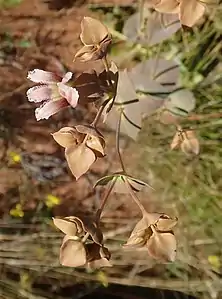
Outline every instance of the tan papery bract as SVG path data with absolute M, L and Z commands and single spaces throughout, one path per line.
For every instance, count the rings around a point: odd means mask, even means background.
M 163 233 L 153 230 L 153 234 L 147 242 L 146 247 L 147 245 L 148 252 L 151 257 L 165 263 L 174 261 L 176 257 L 176 239 L 173 233 L 169 232 L 165 232 Z
M 76 267 L 83 266 L 86 264 L 87 260 L 86 255 L 86 251 L 84 245 L 81 241 L 75 239 L 75 237 L 68 236 L 64 236 L 63 242 L 60 249 L 60 261 L 61 265 L 69 267 Z
M 106 26 L 99 21 L 90 17 L 84 17 L 84 18 L 81 23 L 81 31 L 80 38 L 84 46 L 76 53 L 75 58 L 79 58 L 82 61 L 94 61 L 100 59 L 101 59 L 106 56 L 108 49 L 108 48 L 112 41 L 111 36 Z

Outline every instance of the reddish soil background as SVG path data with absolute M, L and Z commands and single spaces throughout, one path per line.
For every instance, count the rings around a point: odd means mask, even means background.
M 55 143 L 49 134 L 65 126 L 72 126 L 82 123 L 89 123 L 95 115 L 96 111 L 91 104 L 72 110 L 68 109 L 54 116 L 48 121 L 37 122 L 34 117 L 34 106 L 27 101 L 26 94 L 27 89 L 32 85 L 26 78 L 28 71 L 37 68 L 54 71 L 60 65 L 74 72 L 78 72 L 92 68 L 93 64 L 73 63 L 74 55 L 81 45 L 79 38 L 81 20 L 84 16 L 89 15 L 102 18 L 88 10 L 89 1 L 36 1 L 23 0 L 20 5 L 0 10 L 0 51 L 4 54 L 0 59 L 0 160 L 0 216 L 7 221 L 10 210 L 19 202 L 29 218 L 24 221 L 33 219 L 36 209 L 41 210 L 47 194 L 52 194 L 61 198 L 61 204 L 53 208 L 52 215 L 70 215 L 79 211 L 91 211 L 98 207 L 101 192 L 93 190 L 93 185 L 96 180 L 112 170 L 118 170 L 116 159 L 113 134 L 104 126 L 103 130 L 107 139 L 107 157 L 95 163 L 89 173 L 76 182 L 74 180 L 66 166 L 63 150 Z M 127 217 L 135 214 L 135 209 L 130 208 L 129 202 L 124 203 L 124 198 L 113 204 L 107 216 L 123 217 L 127 211 Z M 90 1 L 90 3 L 106 5 L 129 5 L 134 2 L 129 0 L 119 1 Z M 12 153 L 20 154 L 22 158 L 22 163 L 13 163 L 11 157 Z M 21 40 L 29 41 L 27 47 L 21 46 Z M 124 145 L 126 140 L 122 140 Z

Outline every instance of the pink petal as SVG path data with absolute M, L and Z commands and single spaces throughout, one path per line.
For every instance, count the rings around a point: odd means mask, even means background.
M 78 102 L 79 96 L 79 94 L 77 90 L 76 89 L 62 83 L 57 83 L 57 84 L 59 91 L 60 95 L 67 100 L 70 105 L 74 108 L 76 107 Z
M 34 70 L 28 72 L 28 74 L 27 78 L 34 82 L 39 83 L 46 83 L 44 84 L 56 83 L 60 81 L 62 79 L 59 76 L 51 72 L 46 71 L 38 69 L 34 69 Z
M 70 80 L 71 80 L 73 73 L 71 72 L 67 72 L 63 77 L 61 83 L 65 83 L 64 84 L 68 82 Z
M 51 90 L 48 85 L 38 85 L 40 86 L 35 86 L 29 89 L 28 88 L 27 94 L 28 100 L 31 102 L 36 102 L 36 103 L 44 101 L 50 100 L 51 96 Z
M 42 119 L 47 119 L 51 116 L 55 114 L 65 107 L 69 106 L 68 102 L 64 99 L 60 99 L 55 101 L 50 100 L 35 110 L 35 114 L 37 121 L 41 120 Z

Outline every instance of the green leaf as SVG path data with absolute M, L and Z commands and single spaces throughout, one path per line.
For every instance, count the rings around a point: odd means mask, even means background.
M 116 130 L 117 124 L 121 113 L 122 113 L 122 117 L 121 121 L 120 132 L 127 135 L 133 139 L 136 139 L 137 135 L 141 128 L 142 122 L 142 112 L 140 103 L 137 97 L 136 91 L 134 86 L 126 70 L 119 73 L 119 78 L 117 87 L 116 96 L 113 108 L 107 116 L 106 123 L 114 130 Z
M 182 89 L 171 93 L 165 103 L 165 108 L 174 114 L 178 115 L 185 116 L 195 108 L 196 100 L 192 92 L 188 90 Z
M 152 94 L 150 95 L 158 96 L 162 94 L 166 97 L 168 93 L 174 91 L 176 87 L 179 75 L 179 69 L 177 63 L 163 59 L 150 59 L 136 65 L 130 72 L 129 75 L 136 89 L 147 94 Z
M 116 177 L 116 175 L 114 174 L 112 175 L 105 176 L 98 180 L 95 184 L 93 188 L 97 187 L 98 186 L 104 186 L 106 185 Z
M 134 191 L 142 191 L 140 190 L 144 187 L 148 187 L 154 190 L 154 188 L 149 185 L 149 184 L 138 179 L 136 179 L 132 177 L 126 176 L 125 178 L 127 179 Z
M 155 44 L 159 43 L 171 37 L 175 32 L 179 30 L 180 26 L 180 23 L 176 14 L 166 14 L 160 13 L 156 11 L 151 12 L 147 10 L 143 10 L 145 20 L 144 24 L 141 24 L 140 19 L 140 14 L 136 13 L 129 17 L 125 24 L 123 28 L 123 34 L 131 41 L 151 46 Z

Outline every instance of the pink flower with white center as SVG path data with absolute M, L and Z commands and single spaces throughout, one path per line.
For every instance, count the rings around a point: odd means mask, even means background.
M 67 72 L 63 77 L 54 73 L 38 69 L 33 69 L 35 70 L 29 72 L 27 78 L 36 83 L 40 83 L 40 85 L 35 86 L 31 88 L 27 91 L 27 95 L 29 102 L 42 103 L 40 107 L 35 109 L 35 114 L 37 121 L 43 119 L 47 119 L 58 112 L 62 109 L 68 106 L 72 106 L 74 108 L 77 106 L 79 95 L 78 91 L 74 88 L 66 84 L 71 79 L 73 74 L 71 72 Z

